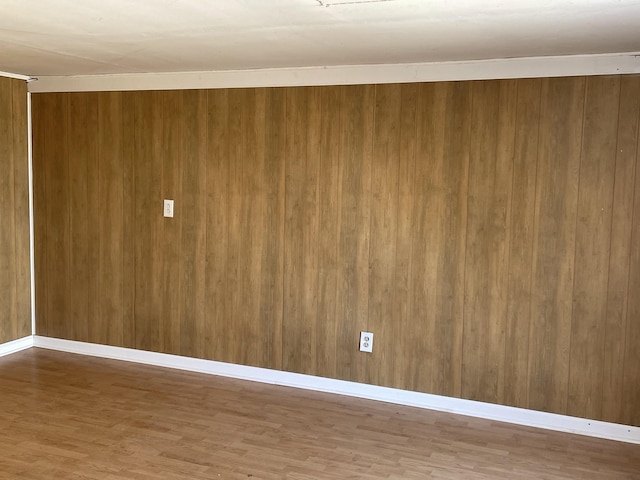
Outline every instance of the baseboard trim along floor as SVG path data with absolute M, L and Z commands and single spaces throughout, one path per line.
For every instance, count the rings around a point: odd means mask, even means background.
M 33 336 L 0 345 L 0 355 L 16 352 L 31 346 L 67 352 L 216 375 L 297 388 L 332 393 L 414 407 L 464 415 L 514 424 L 631 443 L 640 444 L 640 427 L 630 426 L 549 413 L 462 399 L 409 391 L 307 375 L 180 356 L 38 336 Z
M 33 336 L 28 336 L 19 339 L 4 343 L 0 344 L 0 357 L 14 353 L 33 347 L 34 340 Z

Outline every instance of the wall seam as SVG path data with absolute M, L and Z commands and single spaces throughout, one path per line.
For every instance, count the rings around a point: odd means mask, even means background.
M 34 197 L 33 174 L 33 139 L 32 116 L 32 105 L 31 92 L 26 92 L 27 108 L 27 148 L 29 205 L 29 246 L 30 268 L 30 295 L 31 331 L 32 335 L 36 335 L 36 316 L 35 293 L 35 241 L 34 237 L 35 233 L 34 222 Z
M 568 369 L 566 381 L 567 388 L 566 392 L 566 396 L 563 400 L 564 406 L 564 414 L 568 414 L 570 408 L 569 403 L 569 398 L 571 397 L 572 359 L 573 330 L 574 324 L 575 302 L 576 274 L 575 268 L 578 248 L 576 239 L 578 230 L 580 207 L 581 180 L 584 146 L 585 116 L 589 90 L 588 79 L 583 77 L 584 82 L 583 91 L 581 132 L 580 137 L 580 150 L 577 175 L 577 188 L 575 212 L 573 252 L 572 272 L 571 307 L 571 314 L 569 320 L 568 364 Z

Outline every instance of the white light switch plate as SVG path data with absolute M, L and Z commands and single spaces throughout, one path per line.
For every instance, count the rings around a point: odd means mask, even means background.
M 174 215 L 174 200 L 165 199 L 164 202 L 164 207 L 163 211 L 164 217 L 172 218 Z
M 369 332 L 361 332 L 360 339 L 360 351 L 367 352 L 372 352 L 373 342 L 373 333 Z

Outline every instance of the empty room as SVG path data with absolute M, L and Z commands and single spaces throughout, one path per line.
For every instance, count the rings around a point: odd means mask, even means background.
M 0 2 L 0 480 L 73 479 L 114 480 L 137 479 L 640 479 L 640 2 L 628 0 L 481 2 L 477 0 L 299 0 L 135 1 L 8 0 Z

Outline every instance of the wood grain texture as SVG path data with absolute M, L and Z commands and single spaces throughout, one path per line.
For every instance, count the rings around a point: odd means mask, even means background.
M 0 165 L 4 171 L 0 178 L 0 221 L 2 225 L 0 232 L 0 306 L 0 341 L 4 342 L 17 338 L 17 292 L 16 272 L 18 268 L 16 254 L 16 220 L 15 196 L 16 184 L 14 163 L 23 159 L 17 158 L 19 152 L 14 152 L 13 87 L 13 81 L 7 78 L 0 78 Z
M 13 208 L 14 212 L 14 234 L 15 238 L 14 249 L 15 267 L 14 271 L 16 290 L 16 301 L 13 334 L 13 338 L 20 338 L 32 334 L 31 309 L 31 285 L 30 258 L 29 179 L 28 146 L 28 132 L 24 130 L 28 120 L 27 89 L 26 82 L 14 80 L 11 82 L 12 104 L 13 139 L 12 146 L 14 190 Z M 8 225 L 3 223 L 4 229 Z
M 610 255 L 612 210 L 616 157 L 616 150 L 620 96 L 620 77 L 596 77 L 587 79 L 584 118 L 576 232 L 575 273 L 573 294 L 568 411 L 570 415 L 591 418 L 602 418 L 602 396 L 600 390 L 604 383 L 603 373 L 606 324 L 607 294 Z
M 12 116 L 13 106 L 12 83 L 10 79 L 0 78 L 0 127 L 0 157 L 4 173 L 0 177 L 0 221 L 3 227 L 0 231 L 0 306 L 0 340 L 5 341 L 16 338 L 16 310 L 17 288 L 15 276 L 16 267 L 15 242 L 15 190 L 14 169 L 13 132 L 14 128 Z
M 286 292 L 283 317 L 283 350 L 286 354 L 283 363 L 283 369 L 307 373 L 316 371 L 316 351 L 317 299 L 319 218 L 319 168 L 321 164 L 319 143 L 321 139 L 321 117 L 320 90 L 316 88 L 306 89 L 290 89 L 286 90 L 286 109 L 288 118 L 286 136 L 286 180 L 285 189 L 287 193 L 285 208 L 284 292 Z
M 374 119 L 375 86 L 340 86 L 340 102 L 339 100 L 341 130 L 337 139 L 340 147 L 340 209 L 338 215 L 338 259 L 336 313 L 338 321 L 336 344 L 336 374 L 338 378 L 363 382 L 366 378 L 366 363 L 369 359 L 358 352 L 359 332 L 368 329 L 369 306 L 370 212 L 371 173 Z
M 67 322 L 72 326 L 71 337 L 83 341 L 89 341 L 89 318 L 95 318 L 90 327 L 96 326 L 95 330 L 100 330 L 101 325 L 99 312 L 93 309 L 95 303 L 90 300 L 90 292 L 96 299 L 98 287 L 92 282 L 91 265 L 97 266 L 95 260 L 99 245 L 98 225 L 90 227 L 90 218 L 100 215 L 97 202 L 89 202 L 89 193 L 99 192 L 99 184 L 90 182 L 99 170 L 98 155 L 99 147 L 96 141 L 96 131 L 82 127 L 86 125 L 97 125 L 98 106 L 94 94 L 73 95 L 69 100 L 69 140 L 76 148 L 69 149 L 69 163 L 70 191 L 69 208 L 71 212 L 69 228 L 73 254 L 70 259 L 70 268 L 74 273 L 71 277 L 70 302 L 70 310 Z M 91 242 L 96 239 L 98 243 Z
M 335 378 L 337 369 L 337 344 L 338 326 L 341 320 L 336 314 L 338 290 L 337 284 L 339 251 L 338 247 L 339 229 L 338 219 L 341 203 L 341 169 L 340 144 L 335 140 L 339 137 L 342 126 L 340 108 L 335 107 L 340 105 L 341 90 L 337 87 L 321 89 L 321 107 L 322 112 L 320 158 L 318 185 L 318 223 L 318 287 L 316 335 L 315 341 L 316 355 L 316 375 Z M 289 321 L 285 316 L 283 322 Z M 283 337 L 283 343 L 287 340 Z
M 581 151 L 585 78 L 580 78 L 544 79 L 542 87 L 539 136 L 533 257 L 531 319 L 529 334 L 529 408 L 565 414 L 567 410 L 573 285 L 574 279 L 575 241 L 580 155 Z
M 205 330 L 201 332 L 200 349 L 202 358 L 214 358 L 223 361 L 231 361 L 229 346 L 231 342 L 232 329 L 227 328 L 232 318 L 230 286 L 229 276 L 231 267 L 229 252 L 230 206 L 231 199 L 230 190 L 230 145 L 229 136 L 232 131 L 228 121 L 230 113 L 229 90 L 208 91 L 208 132 L 206 174 L 206 221 L 205 286 L 206 290 L 205 305 Z
M 96 343 L 105 343 L 117 345 L 123 345 L 123 300 L 125 284 L 124 279 L 123 259 L 124 255 L 123 238 L 124 183 L 123 179 L 124 171 L 122 150 L 123 146 L 122 95 L 115 93 L 100 93 L 98 100 L 98 132 L 97 136 L 98 148 L 99 176 L 98 181 L 99 231 L 105 234 L 100 236 L 99 253 L 100 280 L 99 285 L 99 292 L 110 292 L 109 296 L 99 294 L 99 316 L 101 324 L 91 331 L 91 339 Z
M 402 84 L 401 97 L 400 137 L 398 148 L 398 187 L 395 272 L 394 288 L 391 293 L 394 303 L 394 314 L 397 318 L 396 328 L 393 333 L 395 337 L 395 348 L 408 353 L 408 346 L 413 343 L 408 333 L 413 331 L 413 319 L 411 307 L 412 278 L 412 246 L 414 239 L 412 234 L 414 227 L 413 216 L 416 205 L 414 200 L 416 189 L 415 175 L 416 171 L 417 130 L 418 126 L 417 121 L 418 101 L 421 89 L 419 84 Z M 393 376 L 389 381 L 389 386 L 416 389 L 415 384 L 408 383 L 416 378 L 416 368 L 410 363 L 403 360 L 404 356 L 393 356 Z
M 473 399 L 486 399 L 494 403 L 503 403 L 505 334 L 506 326 L 507 289 L 511 194 L 515 128 L 516 83 L 511 81 L 496 82 L 474 82 L 473 87 L 472 126 L 470 146 L 467 241 L 466 245 L 464 323 L 462 362 L 462 396 Z
M 465 250 L 467 219 L 467 192 L 469 163 L 471 91 L 470 84 L 445 83 L 422 85 L 417 114 L 417 125 L 412 214 L 411 238 L 409 316 L 405 329 L 408 347 L 413 358 L 424 358 L 427 362 L 404 363 L 409 369 L 412 388 L 423 391 L 432 391 L 440 394 L 457 396 L 461 394 L 461 361 Z
M 631 242 L 628 260 L 629 273 L 624 342 L 625 346 L 623 368 L 622 393 L 620 397 L 621 411 L 616 417 L 616 421 L 633 425 L 640 425 L 640 412 L 638 406 L 640 402 L 640 353 L 638 346 L 640 339 L 640 296 L 636 293 L 640 291 L 640 120 L 638 124 L 639 129 L 636 133 L 636 151 L 635 184 L 631 226 Z M 638 92 L 638 77 L 634 77 L 633 91 Z M 631 105 L 637 105 L 636 96 Z M 621 343 L 615 345 L 615 352 Z M 640 108 L 637 113 L 640 115 Z
M 376 333 L 376 350 L 369 356 L 365 379 L 367 383 L 378 384 L 394 384 L 395 363 L 399 359 L 393 354 L 397 340 L 396 332 L 402 319 L 395 310 L 394 291 L 396 260 L 396 246 L 397 238 L 399 154 L 401 132 L 402 100 L 402 85 L 380 85 L 376 86 L 375 115 L 371 177 L 371 206 L 369 260 L 369 314 L 367 330 Z
M 507 286 L 507 306 L 505 334 L 504 381 L 504 403 L 508 405 L 528 405 L 529 387 L 528 377 L 529 359 L 529 333 L 531 326 L 531 307 L 532 265 L 538 153 L 538 138 L 540 110 L 541 79 L 518 81 L 518 87 L 515 126 L 515 137 L 510 215 L 509 268 Z
M 50 106 L 52 114 L 42 126 L 42 133 L 48 146 L 45 158 L 40 160 L 40 172 L 46 176 L 47 198 L 40 206 L 46 222 L 46 243 L 42 247 L 51 249 L 46 262 L 47 274 L 46 295 L 47 303 L 38 308 L 44 313 L 46 330 L 50 335 L 73 339 L 73 327 L 70 331 L 68 321 L 71 311 L 71 305 L 68 294 L 72 285 L 73 274 L 70 263 L 71 248 L 70 213 L 69 137 L 68 132 L 69 111 L 68 106 L 69 94 L 57 94 L 52 97 Z
M 122 217 L 122 269 L 123 288 L 122 293 L 122 343 L 125 348 L 136 348 L 135 286 L 136 270 L 135 256 L 136 252 L 136 203 L 135 174 L 136 152 L 134 143 L 129 132 L 134 132 L 136 116 L 134 107 L 136 92 L 126 92 L 121 94 L 122 98 L 121 120 L 122 126 L 122 183 L 123 204 Z
M 278 369 L 624 423 L 640 424 L 640 358 L 637 353 L 639 306 L 635 293 L 640 289 L 638 143 L 640 113 L 638 76 L 615 76 L 417 84 L 34 95 L 34 140 L 38 332 L 43 334 Z M 361 330 L 375 332 L 373 354 L 357 351 Z M 175 218 L 162 218 L 162 198 L 175 199 Z
M 609 441 L 372 401 L 161 368 L 43 350 L 35 348 L 0 359 L 0 447 L 3 453 L 0 464 L 3 479 L 88 478 L 97 480 L 200 479 L 366 479 L 509 479 L 612 480 L 637 478 L 640 461 L 637 445 Z
M 181 341 L 180 305 L 182 301 L 182 278 L 180 271 L 183 260 L 181 256 L 183 204 L 179 201 L 174 204 L 174 218 L 162 218 L 162 234 L 161 243 L 164 256 L 161 269 L 161 282 L 159 287 L 163 301 L 163 307 L 159 320 L 161 352 L 179 354 Z M 183 143 L 186 133 L 185 123 L 188 117 L 183 106 L 183 91 L 178 91 L 164 92 L 158 101 L 161 105 L 159 114 L 160 122 L 158 134 L 159 155 L 157 158 L 161 165 L 157 165 L 161 173 L 161 198 L 174 200 L 181 197 L 181 192 L 183 169 Z
M 134 172 L 135 210 L 135 279 L 147 278 L 146 282 L 136 281 L 134 285 L 135 291 L 135 347 L 145 350 L 159 351 L 163 348 L 161 327 L 163 315 L 162 281 L 164 272 L 163 228 L 165 223 L 162 214 L 162 120 L 163 98 L 160 92 L 145 92 L 133 98 L 134 122 L 133 138 L 128 139 L 133 143 L 135 164 Z
M 629 301 L 633 301 L 629 287 L 631 269 L 638 266 L 631 263 L 629 258 L 632 241 L 634 203 L 636 178 L 638 174 L 637 165 L 640 122 L 640 77 L 622 77 L 621 85 L 616 152 L 616 163 L 613 198 L 610 255 L 608 277 L 606 330 L 604 336 L 603 382 L 602 393 L 603 420 L 631 423 L 630 417 L 624 417 L 622 412 L 625 384 L 625 348 L 627 333 L 627 322 L 633 322 L 633 318 L 628 315 Z M 633 373 L 628 380 L 633 381 Z M 636 369 L 635 375 L 640 374 Z
M 35 278 L 33 278 L 35 303 L 35 334 L 44 334 L 49 331 L 47 305 L 47 290 L 50 285 L 49 281 L 48 258 L 51 254 L 51 248 L 47 241 L 47 223 L 46 206 L 49 193 L 46 184 L 46 174 L 44 168 L 50 144 L 44 136 L 47 121 L 54 115 L 50 110 L 52 103 L 52 97 L 32 95 L 31 100 L 32 111 L 33 159 L 33 204 L 34 215 L 33 222 L 34 264 Z
M 206 158 L 208 143 L 208 109 L 207 92 L 202 90 L 183 92 L 183 109 L 191 114 L 186 117 L 184 127 L 181 133 L 183 137 L 182 176 L 180 188 L 182 200 L 180 204 L 181 240 L 182 253 L 179 260 L 181 281 L 181 300 L 178 306 L 180 313 L 180 346 L 178 350 L 182 355 L 194 357 L 203 357 L 204 353 L 200 339 L 206 331 L 206 263 L 204 262 L 206 245 L 207 165 L 202 159 Z

